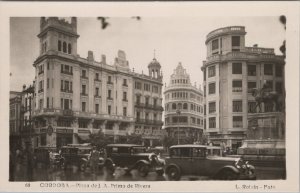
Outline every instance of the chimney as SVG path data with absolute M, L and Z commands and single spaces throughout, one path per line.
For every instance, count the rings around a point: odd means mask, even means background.
M 23 92 L 26 88 L 26 85 L 24 83 L 23 88 Z
M 258 46 L 258 44 L 254 44 L 253 47 L 257 48 Z
M 77 18 L 76 17 L 72 17 L 71 19 L 71 23 L 72 27 L 76 32 L 77 30 Z
M 88 62 L 90 62 L 94 61 L 93 51 L 92 53 L 92 51 L 88 51 L 88 57 L 87 58 Z
M 106 64 L 106 55 L 102 54 L 101 57 L 101 62 L 105 64 Z

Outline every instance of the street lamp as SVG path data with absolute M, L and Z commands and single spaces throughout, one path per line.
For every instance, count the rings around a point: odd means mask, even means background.
M 177 121 L 178 125 L 177 130 L 177 143 L 178 145 L 180 141 L 179 138 L 179 116 L 181 113 L 180 109 L 178 108 L 176 112 L 177 116 L 178 115 L 177 119 L 178 117 Z

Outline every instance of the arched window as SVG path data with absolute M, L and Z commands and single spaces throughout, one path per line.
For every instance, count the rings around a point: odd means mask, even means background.
M 61 41 L 59 39 L 58 44 L 58 51 L 61 51 Z
M 67 46 L 66 42 L 63 42 L 63 52 L 66 53 L 67 53 Z
M 178 103 L 178 109 L 182 109 L 182 104 L 180 103 Z
M 184 103 L 183 105 L 183 109 L 187 109 L 188 107 L 187 103 Z
M 176 103 L 173 103 L 172 106 L 172 110 L 176 110 Z
M 71 54 L 72 50 L 71 44 L 69 42 L 68 47 L 68 54 Z

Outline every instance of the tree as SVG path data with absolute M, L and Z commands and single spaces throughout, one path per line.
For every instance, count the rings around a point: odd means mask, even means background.
M 90 134 L 90 142 L 92 145 L 97 147 L 98 148 L 103 148 L 108 144 L 113 143 L 113 140 L 106 135 L 101 131 L 97 132 L 99 133 L 94 134 Z
M 127 135 L 127 143 L 130 144 L 142 144 L 143 140 L 141 135 L 135 134 L 130 134 L 132 135 Z
M 162 139 L 162 144 L 165 148 L 169 148 L 170 146 L 178 144 L 177 143 L 177 139 L 176 139 L 173 137 L 165 135 Z

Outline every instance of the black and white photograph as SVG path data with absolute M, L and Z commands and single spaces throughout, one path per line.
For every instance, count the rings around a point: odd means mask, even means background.
M 211 184 L 210 191 L 223 191 L 217 184 L 232 183 L 231 191 L 279 191 L 278 184 L 291 181 L 290 156 L 289 149 L 299 149 L 299 135 L 290 138 L 289 130 L 299 129 L 287 122 L 293 117 L 287 108 L 299 108 L 299 97 L 293 94 L 293 85 L 287 85 L 296 73 L 298 77 L 299 41 L 293 52 L 289 46 L 289 23 L 299 21 L 284 12 L 278 11 L 269 15 L 227 15 L 224 10 L 224 15 L 178 14 L 158 4 L 157 14 L 165 8 L 166 13 L 156 15 L 152 6 L 153 15 L 139 11 L 127 9 L 125 16 L 108 6 L 112 13 L 91 11 L 91 15 L 77 14 L 73 12 L 61 14 L 49 11 L 45 14 L 38 12 L 31 16 L 7 15 L 8 46 L 0 49 L 8 49 L 8 63 L 4 71 L 8 78 L 5 83 L 9 94 L 4 102 L 7 106 L 7 145 L 1 148 L 7 152 L 7 183 L 20 184 L 24 187 L 36 186 L 40 188 L 52 186 L 78 188 L 78 191 L 151 191 L 150 186 L 173 184 L 195 183 L 195 187 L 202 183 Z M 191 191 L 191 188 L 174 190 L 170 187 L 162 190 L 175 191 Z M 289 58 L 296 50 L 298 59 L 293 62 Z M 98 183 L 99 189 L 84 189 Z M 294 74 L 289 74 L 291 68 L 298 69 Z M 299 80 L 295 79 L 295 87 L 299 88 Z M 295 146 L 286 144 L 293 139 Z M 196 4 L 202 12 L 201 4 Z M 300 155 L 295 155 L 296 162 Z M 156 186 L 155 191 L 161 190 Z

